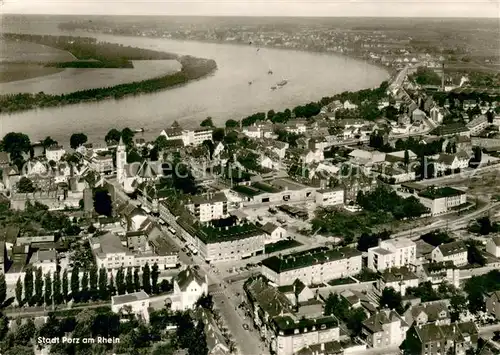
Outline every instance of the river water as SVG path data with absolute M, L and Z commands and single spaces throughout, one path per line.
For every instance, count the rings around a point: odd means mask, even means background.
M 183 86 L 151 94 L 128 97 L 118 101 L 110 100 L 0 115 L 0 137 L 11 131 L 25 132 L 33 141 L 49 135 L 62 143 L 67 143 L 71 134 L 75 132 L 85 132 L 91 141 L 102 140 L 109 129 L 129 127 L 133 129 L 144 127 L 146 138 L 155 137 L 175 120 L 185 126 L 194 126 L 209 115 L 220 125 L 228 119 L 240 119 L 256 112 L 289 108 L 341 92 L 375 87 L 388 77 L 388 71 L 361 61 L 334 55 L 287 50 L 263 48 L 257 51 L 255 47 L 242 45 L 205 43 L 188 41 L 179 41 L 160 38 L 125 37 L 102 34 L 81 33 L 72 35 L 94 36 L 100 40 L 151 49 L 214 59 L 218 65 L 218 69 L 213 75 Z M 57 26 L 38 28 L 31 22 L 28 29 L 16 24 L 3 24 L 3 31 L 58 34 Z M 288 80 L 288 84 L 277 90 L 269 89 L 284 79 Z M 267 74 L 271 68 L 274 74 Z

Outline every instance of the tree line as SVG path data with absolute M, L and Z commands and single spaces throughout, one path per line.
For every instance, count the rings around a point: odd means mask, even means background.
M 42 269 L 30 267 L 26 270 L 24 280 L 18 279 L 15 289 L 15 295 L 18 305 L 40 306 L 44 305 L 49 306 L 53 304 L 58 305 L 71 301 L 78 302 L 85 302 L 102 300 L 107 301 L 113 296 L 136 292 L 142 290 L 149 294 L 156 294 L 172 290 L 172 284 L 166 280 L 158 283 L 159 267 L 155 262 L 151 268 L 147 262 L 142 269 L 142 276 L 139 272 L 139 268 L 119 268 L 115 278 L 112 274 L 108 279 L 108 273 L 105 268 L 98 269 L 94 264 L 89 270 L 81 270 L 76 264 L 69 274 L 67 268 L 61 272 L 59 266 L 54 273 L 49 272 L 44 275 Z M 0 278 L 0 300 L 2 286 Z
M 129 68 L 134 67 L 130 61 L 135 60 L 173 60 L 179 58 L 175 54 L 139 48 L 106 42 L 98 42 L 96 38 L 84 37 L 61 36 L 7 33 L 3 35 L 7 39 L 25 41 L 40 44 L 69 52 L 77 58 L 77 61 L 61 63 L 53 63 L 52 65 L 63 67 L 85 67 L 85 65 L 96 65 L 101 68 Z
M 377 89 L 366 89 L 353 92 L 348 91 L 329 97 L 323 97 L 320 101 L 308 103 L 304 105 L 299 105 L 292 109 L 288 109 L 278 112 L 270 109 L 267 113 L 263 112 L 258 112 L 246 117 L 241 120 L 241 126 L 250 126 L 258 122 L 285 123 L 294 117 L 307 119 L 318 115 L 323 107 L 337 100 L 342 102 L 349 101 L 359 106 L 356 112 L 356 117 L 360 116 L 369 120 L 373 120 L 379 117 L 380 113 L 377 106 L 379 101 L 387 96 L 387 90 L 389 86 L 388 81 L 383 81 Z M 225 124 L 225 128 L 235 128 L 240 126 L 240 122 L 233 119 L 228 119 Z

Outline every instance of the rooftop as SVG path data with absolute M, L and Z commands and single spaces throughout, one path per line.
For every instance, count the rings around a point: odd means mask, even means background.
M 414 273 L 410 271 L 407 267 L 399 267 L 401 268 L 396 268 L 386 269 L 383 273 L 381 277 L 383 281 L 387 283 L 392 282 L 396 282 L 404 280 L 411 280 L 418 279 L 418 276 Z
M 182 291 L 185 291 L 188 286 L 194 281 L 199 285 L 201 286 L 202 284 L 206 282 L 206 280 L 204 276 L 202 276 L 198 270 L 189 266 L 187 268 L 182 271 L 176 276 L 175 280 Z
M 429 187 L 429 188 L 425 190 L 418 193 L 420 197 L 428 198 L 433 200 L 441 198 L 445 198 L 463 195 L 466 193 L 462 191 L 451 187 L 442 187 L 438 188 L 434 187 Z
M 216 228 L 211 226 L 201 226 L 195 229 L 195 233 L 198 238 L 205 243 L 215 243 L 232 241 L 249 238 L 264 234 L 262 230 L 254 224 L 250 223 L 243 223 L 236 225 Z
M 457 241 L 449 243 L 443 244 L 437 247 L 445 257 L 448 256 L 460 253 L 464 253 L 467 252 L 467 247 L 463 241 Z
M 226 202 L 227 198 L 223 192 L 217 192 L 219 193 L 211 194 L 199 195 L 191 196 L 190 199 L 189 203 L 197 205 L 202 204 L 214 203 L 219 202 Z
M 278 273 L 285 272 L 289 270 L 298 269 L 326 262 L 357 256 L 361 256 L 362 253 L 354 249 L 350 248 L 331 249 L 324 247 L 320 247 L 286 255 L 278 256 L 274 256 L 263 260 L 261 264 Z
M 131 293 L 123 295 L 119 295 L 115 296 L 112 297 L 112 304 L 115 305 L 119 305 L 137 301 L 149 299 L 149 295 L 143 291 L 138 291 L 140 292 Z

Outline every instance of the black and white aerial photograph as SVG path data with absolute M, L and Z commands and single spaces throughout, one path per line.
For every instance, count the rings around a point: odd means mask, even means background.
M 500 0 L 0 0 L 0 355 L 500 355 Z

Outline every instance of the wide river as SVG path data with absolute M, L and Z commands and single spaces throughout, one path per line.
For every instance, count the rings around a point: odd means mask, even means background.
M 218 69 L 214 75 L 180 87 L 151 94 L 135 96 L 116 101 L 111 100 L 35 110 L 0 116 L 0 137 L 11 131 L 24 132 L 34 141 L 49 135 L 65 145 L 73 132 L 85 132 L 91 141 L 102 140 L 110 128 L 146 128 L 145 138 L 155 137 L 175 120 L 185 126 L 193 126 L 208 116 L 212 116 L 215 122 L 221 124 L 228 119 L 240 119 L 256 112 L 289 108 L 344 91 L 376 87 L 389 76 L 387 71 L 364 62 L 340 56 L 287 50 L 262 48 L 258 51 L 252 46 L 179 41 L 158 38 L 124 37 L 101 34 L 84 34 L 80 35 L 93 36 L 100 40 L 151 49 L 214 59 L 218 65 Z M 279 90 L 271 91 L 270 87 L 286 78 L 289 83 Z M 17 31 L 3 27 L 4 31 Z M 274 74 L 267 74 L 271 68 Z

